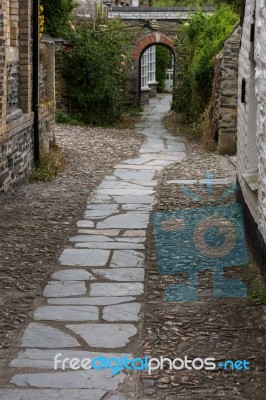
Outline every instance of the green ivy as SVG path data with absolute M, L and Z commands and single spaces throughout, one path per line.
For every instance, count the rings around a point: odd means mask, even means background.
M 126 94 L 126 83 L 129 77 L 130 69 L 130 42 L 127 35 L 123 29 L 124 27 L 123 22 L 116 20 L 111 20 L 106 27 L 100 27 L 95 30 L 88 24 L 84 24 L 71 33 L 72 46 L 64 50 L 64 63 L 65 67 L 64 72 L 67 93 L 71 99 L 72 109 L 72 113 L 76 111 L 81 115 L 85 123 L 106 125 L 112 123 L 120 117 L 122 112 L 122 107 Z
M 212 85 L 214 56 L 221 50 L 225 41 L 230 35 L 239 17 L 230 5 L 223 4 L 217 8 L 213 15 L 207 16 L 201 12 L 194 15 L 183 27 L 176 39 L 177 57 L 177 82 L 173 105 L 173 109 L 184 114 L 187 119 L 191 122 L 197 122 L 200 118 L 210 98 Z

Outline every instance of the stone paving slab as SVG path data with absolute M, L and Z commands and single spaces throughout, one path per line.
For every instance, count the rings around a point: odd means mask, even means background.
M 96 229 L 98 230 L 86 229 L 79 229 L 78 232 L 78 234 L 82 234 L 95 235 L 102 235 L 106 237 L 115 237 L 119 235 L 120 231 L 119 229 L 110 229 L 102 230 Z
M 138 170 L 145 171 L 150 170 L 155 172 L 156 170 L 157 169 L 153 166 L 149 165 L 140 165 L 134 164 L 136 165 L 132 165 L 118 164 L 120 165 L 116 165 L 116 169 L 125 169 Z
M 56 355 L 60 354 L 58 361 L 66 359 L 64 366 L 65 370 L 70 370 L 70 359 L 77 358 L 80 360 L 87 359 L 92 359 L 100 357 L 105 357 L 106 359 L 115 358 L 119 358 L 126 357 L 131 358 L 132 354 L 128 353 L 96 352 L 76 350 L 67 350 L 63 348 L 56 349 L 52 350 L 33 348 L 20 351 L 17 358 L 12 361 L 11 366 L 14 368 L 28 368 L 49 369 L 53 370 L 55 362 L 54 361 Z M 61 363 L 59 362 L 58 365 L 58 370 Z
M 101 269 L 98 270 L 94 269 L 92 270 L 96 277 L 97 276 L 102 277 L 106 279 L 115 281 L 120 282 L 118 281 L 139 282 L 143 282 L 144 280 L 144 268 L 139 268 L 135 267 L 137 268 L 125 268 Z
M 93 228 L 95 226 L 94 222 L 87 220 L 82 220 L 77 222 L 77 227 L 82 228 Z
M 62 265 L 79 266 L 103 266 L 107 263 L 110 253 L 108 250 L 85 249 L 84 249 L 65 249 L 59 259 Z
M 84 243 L 77 243 L 75 244 L 75 248 L 84 248 L 93 249 L 97 248 L 100 249 L 106 249 L 110 250 L 115 249 L 129 249 L 142 250 L 145 248 L 143 244 L 136 243 L 118 242 L 86 242 Z
M 100 389 L 64 389 L 60 390 L 44 389 L 40 390 L 34 389 L 0 389 L 0 400 L 101 400 L 108 390 Z
M 106 241 L 114 242 L 114 239 L 104 235 L 96 235 L 92 234 L 94 235 L 80 235 L 72 237 L 68 240 L 71 242 L 108 242 Z
M 145 230 L 126 230 L 123 235 L 123 236 L 130 237 L 146 237 L 146 233 Z
M 123 204 L 122 207 L 122 209 L 128 211 L 126 210 L 143 211 L 151 211 L 152 209 L 152 205 L 142 204 Z
M 23 335 L 21 342 L 21 347 L 27 347 L 50 348 L 75 347 L 80 346 L 77 340 L 68 334 L 64 333 L 60 329 L 49 326 L 44 324 L 35 323 L 31 322 L 27 327 Z
M 48 304 L 61 305 L 97 305 L 101 306 L 102 305 L 109 305 L 118 304 L 126 302 L 130 302 L 136 300 L 136 298 L 131 296 L 127 296 L 129 297 L 80 297 L 72 298 L 74 297 L 66 298 L 56 298 L 48 299 Z M 101 271 L 100 269 L 99 272 Z
M 52 275 L 52 279 L 56 279 L 62 281 L 84 281 L 95 280 L 95 278 L 91 273 L 86 270 L 82 269 L 68 269 L 64 270 L 57 271 Z
M 87 206 L 87 209 L 89 210 L 93 210 L 100 211 L 98 210 L 105 211 L 117 211 L 118 209 L 118 205 L 116 204 L 93 204 L 89 203 Z
M 143 171 L 136 169 L 137 170 L 129 169 L 116 169 L 114 173 L 114 175 L 118 177 L 127 181 L 130 180 L 137 180 L 139 179 L 149 181 L 153 179 L 155 174 L 155 171 L 153 170 L 149 170 Z
M 121 195 L 121 196 L 128 195 L 132 196 L 143 195 L 147 195 L 147 196 L 151 195 L 155 193 L 155 191 L 150 189 L 144 188 L 140 188 L 142 187 L 138 186 L 138 189 L 131 188 L 123 189 L 124 188 L 118 189 L 115 188 L 111 189 L 100 189 L 96 192 L 99 194 L 108 194 L 112 196 L 116 196 Z
M 115 390 L 125 377 L 123 371 L 116 375 L 112 375 L 112 371 L 108 369 L 99 371 L 92 369 L 87 371 L 76 371 L 54 372 L 29 374 L 19 374 L 14 376 L 11 380 L 11 384 L 18 386 L 24 386 L 40 388 L 74 389 L 92 389 L 99 388 L 106 390 Z
M 44 297 L 61 297 L 75 295 L 81 295 L 86 294 L 87 290 L 84 282 L 70 281 L 56 282 L 58 281 L 50 281 L 46 286 L 43 293 Z
M 103 318 L 104 320 L 109 322 L 130 321 L 138 321 L 139 319 L 139 314 L 141 306 L 140 303 L 132 303 L 128 304 L 124 304 L 108 306 L 104 307 L 103 312 Z
M 104 218 L 118 213 L 118 211 L 112 210 L 89 210 L 85 212 L 84 216 L 85 218 L 94 219 L 102 219 Z
M 54 306 L 44 306 L 37 308 L 34 314 L 35 320 L 52 321 L 97 321 L 99 317 L 99 312 L 97 307 L 93 306 L 69 305 L 71 306 Z
M 90 289 L 90 295 L 93 296 L 135 296 L 142 295 L 143 293 L 144 288 L 142 283 L 137 282 L 125 283 L 119 283 L 113 282 L 115 283 L 95 283 L 91 284 Z
M 114 197 L 114 201 L 118 202 L 116 203 L 125 204 L 131 203 L 133 202 L 135 204 L 154 204 L 155 202 L 155 200 L 153 196 L 143 195 L 137 195 L 135 194 L 131 196 L 127 195 L 126 196 L 124 195 L 119 196 L 115 195 Z
M 122 214 L 115 216 L 114 216 L 107 218 L 103 221 L 97 223 L 97 228 L 101 229 L 108 228 L 130 229 L 146 229 L 149 221 L 149 214 L 141 213 L 124 213 L 126 214 Z
M 129 343 L 131 338 L 137 334 L 137 328 L 132 324 L 117 324 L 119 323 L 111 324 L 106 323 L 104 324 L 70 324 L 66 327 L 79 335 L 87 342 L 89 346 L 97 348 L 105 348 L 112 349 L 121 348 L 125 346 Z
M 144 254 L 140 252 L 128 250 L 122 251 L 114 251 L 113 254 L 111 261 L 110 267 L 113 268 L 119 268 L 138 267 L 143 267 L 144 265 Z

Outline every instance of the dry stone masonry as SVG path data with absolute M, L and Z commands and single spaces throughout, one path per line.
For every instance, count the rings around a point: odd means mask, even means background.
M 235 154 L 236 150 L 237 134 L 237 107 L 238 85 L 238 61 L 240 46 L 240 29 L 238 26 L 226 41 L 222 50 L 215 58 L 214 77 L 211 101 L 206 113 L 205 122 L 205 126 L 208 136 L 217 143 L 219 152 L 221 154 Z

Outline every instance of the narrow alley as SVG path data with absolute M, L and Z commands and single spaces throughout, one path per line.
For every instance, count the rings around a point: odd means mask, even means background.
M 78 188 L 82 175 L 74 174 L 69 194 L 66 184 L 62 193 L 66 215 L 69 201 L 71 220 L 53 223 L 64 225 L 69 236 L 57 242 L 57 249 L 51 251 L 49 271 L 42 294 L 32 304 L 34 311 L 21 310 L 26 316 L 25 323 L 18 326 L 19 335 L 5 339 L 1 353 L 5 372 L 0 391 L 0 400 L 108 400 L 145 399 L 161 400 L 214 399 L 263 400 L 266 392 L 265 349 L 266 316 L 264 307 L 251 301 L 248 294 L 260 272 L 247 251 L 241 216 L 235 203 L 235 167 L 231 159 L 204 151 L 198 143 L 172 134 L 165 128 L 163 120 L 170 107 L 171 95 L 158 95 L 145 107 L 135 133 L 128 136 L 128 147 L 123 148 L 122 157 L 113 152 L 114 167 L 104 160 L 99 163 L 99 154 L 90 155 L 91 147 L 76 149 L 74 164 L 80 160 L 83 173 L 89 175 L 92 170 L 88 158 L 94 157 L 99 177 L 105 174 L 100 183 L 94 178 L 92 191 L 82 182 L 82 196 L 79 200 L 80 212 L 75 209 L 71 196 Z M 178 359 L 178 368 L 172 369 L 167 361 L 161 366 L 148 371 L 142 364 L 144 357 Z M 195 368 L 182 368 L 182 361 L 186 358 L 199 360 L 209 358 L 215 361 L 215 368 L 208 370 L 195 364 Z M 216 235 L 218 242 L 215 246 L 203 232 L 213 229 L 213 219 L 217 211 L 221 230 Z M 19 214 L 16 204 L 24 202 L 23 189 L 3 207 Z M 47 185 L 35 185 L 47 200 L 52 183 Z M 82 360 L 96 361 L 91 369 L 79 368 Z M 184 242 L 179 242 L 186 217 L 189 221 Z M 211 258 L 202 247 L 204 239 L 215 254 Z M 238 360 L 245 360 L 246 370 L 231 366 Z M 120 361 L 136 359 L 135 370 Z M 94 143 L 95 150 L 103 137 L 87 139 Z M 194 247 L 204 254 L 204 258 L 196 258 Z M 13 245 L 6 240 L 4 249 L 7 253 Z M 237 259 L 232 259 L 232 249 L 237 247 Z M 68 173 L 62 173 L 56 180 L 65 179 Z M 20 250 L 27 253 L 27 247 L 20 243 Z M 52 227 L 43 239 L 49 241 Z M 41 201 L 36 198 L 35 208 L 41 207 Z M 57 140 L 65 140 L 59 129 Z M 121 139 L 116 138 L 110 148 L 117 145 Z M 45 268 L 40 259 L 36 269 Z M 45 224 L 46 212 L 44 207 L 42 214 Z M 208 222 L 200 226 L 202 217 Z M 227 368 L 225 360 L 232 360 Z M 68 146 L 75 146 L 74 139 Z M 78 179 L 75 189 L 75 175 Z

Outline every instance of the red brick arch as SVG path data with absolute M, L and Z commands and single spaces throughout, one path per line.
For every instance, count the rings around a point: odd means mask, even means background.
M 167 47 L 175 54 L 176 52 L 174 45 L 171 39 L 166 36 L 163 34 L 158 32 L 154 32 L 147 35 L 140 40 L 138 41 L 133 50 L 132 55 L 133 60 L 137 61 L 140 57 L 146 48 L 147 48 L 152 45 L 159 44 L 161 44 Z

